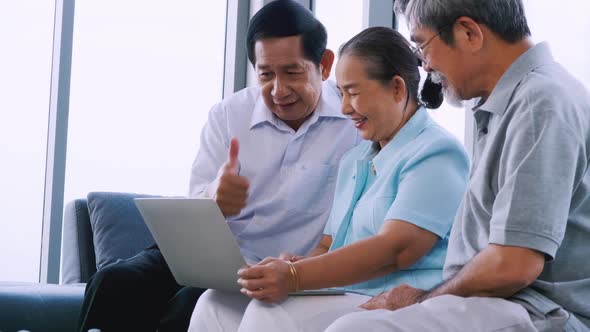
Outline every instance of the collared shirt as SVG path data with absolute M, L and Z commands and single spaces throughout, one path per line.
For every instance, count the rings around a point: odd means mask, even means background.
M 421 107 L 384 148 L 380 152 L 374 142 L 364 142 L 349 152 L 341 161 L 332 211 L 324 232 L 332 237 L 331 251 L 377 234 L 387 220 L 401 220 L 415 225 L 436 234 L 439 238 L 434 248 L 411 267 L 368 281 L 345 287 L 344 289 L 369 295 L 374 295 L 398 285 L 406 283 L 418 288 L 429 289 L 442 281 L 442 271 L 449 232 L 457 209 L 466 187 L 469 168 L 469 161 L 463 146 L 450 134 L 443 129 L 432 120 L 425 109 Z
M 329 212 L 333 195 L 337 166 L 343 154 L 357 144 L 360 140 L 353 123 L 340 113 L 340 100 L 334 83 L 327 81 L 324 85 L 317 108 L 306 122 L 296 131 L 277 118 L 266 106 L 257 87 L 243 89 L 213 107 L 210 111 L 208 121 L 202 132 L 200 148 L 192 169 L 190 185 L 190 196 L 201 196 L 216 177 L 219 169 L 227 159 L 230 139 L 235 136 L 239 141 L 240 147 L 239 153 L 240 174 L 248 179 L 250 183 L 247 205 L 239 215 L 228 218 L 227 222 L 235 236 L 245 258 L 252 263 L 269 256 L 277 256 L 284 251 L 303 256 L 317 245 Z
M 486 101 L 481 105 L 474 108 L 474 116 L 478 127 L 475 148 L 475 155 L 469 187 L 458 213 L 451 235 L 444 273 L 446 279 L 450 278 L 460 270 L 478 253 L 491 244 L 531 248 L 545 254 L 547 260 L 543 272 L 533 284 L 515 295 L 512 300 L 527 302 L 545 314 L 561 306 L 576 315 L 590 327 L 590 265 L 588 261 L 590 250 L 590 173 L 588 167 L 590 152 L 590 95 L 585 87 L 553 60 L 548 45 L 541 43 L 530 49 L 518 58 L 503 75 Z

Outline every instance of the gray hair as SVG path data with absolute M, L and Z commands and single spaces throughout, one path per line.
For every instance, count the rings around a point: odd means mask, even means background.
M 522 0 L 395 0 L 395 9 L 396 13 L 404 15 L 409 25 L 430 28 L 435 31 L 441 31 L 440 36 L 443 41 L 451 46 L 454 42 L 453 35 L 449 29 L 458 17 L 464 16 L 469 17 L 478 23 L 486 25 L 492 31 L 504 40 L 511 43 L 519 41 L 531 35 L 525 15 Z

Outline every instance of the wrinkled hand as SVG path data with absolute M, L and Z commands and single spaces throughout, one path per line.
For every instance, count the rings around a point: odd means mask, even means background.
M 239 269 L 238 274 L 239 278 L 238 283 L 242 287 L 241 292 L 250 297 L 268 303 L 278 302 L 286 298 L 291 287 L 292 283 L 290 269 L 288 263 L 283 259 L 268 257 L 259 263 L 249 268 Z
M 226 217 L 239 214 L 241 210 L 245 207 L 248 196 L 249 182 L 245 177 L 239 175 L 239 160 L 238 162 L 239 146 L 237 138 L 232 138 L 230 143 L 228 160 L 222 167 L 218 176 L 218 186 L 215 192 L 214 198 L 222 213 Z
M 305 256 L 294 255 L 290 253 L 281 253 L 278 258 L 286 261 L 295 262 L 301 260 L 305 258 Z
M 409 286 L 404 284 L 390 290 L 382 293 L 372 298 L 368 301 L 359 307 L 369 310 L 381 309 L 394 310 L 400 309 L 420 302 L 420 300 L 426 293 L 426 291 Z

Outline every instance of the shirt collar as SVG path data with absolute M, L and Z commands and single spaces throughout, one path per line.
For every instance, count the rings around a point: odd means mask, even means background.
M 377 174 L 387 166 L 384 165 L 388 164 L 388 160 L 416 137 L 427 127 L 433 122 L 427 111 L 424 107 L 420 107 L 412 117 L 404 125 L 392 139 L 376 156 L 378 143 L 374 143 L 370 145 L 370 148 L 365 151 L 363 158 L 368 160 L 373 159 L 373 163 Z
M 548 44 L 544 42 L 536 45 L 525 52 L 514 62 L 502 76 L 485 102 L 479 104 L 473 108 L 473 111 L 481 110 L 500 115 L 504 113 L 506 109 L 514 91 L 527 74 L 539 67 L 554 61 Z
M 346 119 L 346 116 L 341 113 L 340 108 L 341 100 L 334 82 L 329 80 L 322 83 L 322 92 L 315 111 L 308 121 L 313 120 L 315 123 L 316 117 L 333 117 Z M 256 92 L 259 94 L 251 117 L 250 125 L 250 129 L 261 123 L 266 122 L 278 127 L 278 121 L 280 121 L 268 108 L 264 102 L 264 100 L 260 94 L 260 89 Z

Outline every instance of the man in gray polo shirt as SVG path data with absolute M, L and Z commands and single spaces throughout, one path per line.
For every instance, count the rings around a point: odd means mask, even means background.
M 327 331 L 354 331 L 362 329 L 404 331 L 590 331 L 590 179 L 590 96 L 587 89 L 554 60 L 546 43 L 532 44 L 521 0 L 397 0 L 395 9 L 407 17 L 417 54 L 427 71 L 440 80 L 449 98 L 460 100 L 479 98 L 480 102 L 472 109 L 477 127 L 470 183 L 452 229 L 444 271 L 444 282 L 430 291 L 401 286 L 379 295 L 362 306 L 366 309 L 381 309 L 350 314 L 335 322 Z

